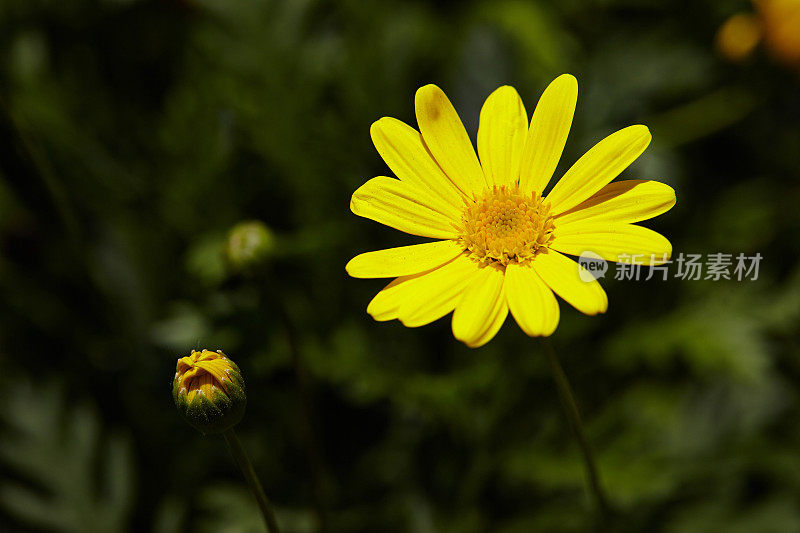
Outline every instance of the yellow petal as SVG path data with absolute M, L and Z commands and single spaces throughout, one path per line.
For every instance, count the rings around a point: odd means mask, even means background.
M 557 226 L 554 232 L 554 238 L 549 247 L 560 252 L 571 255 L 578 256 L 588 251 L 594 252 L 604 259 L 610 261 L 619 261 L 627 256 L 628 260 L 622 262 L 634 262 L 629 258 L 634 255 L 638 256 L 635 262 L 642 264 L 660 264 L 664 262 L 664 258 L 669 259 L 672 251 L 672 247 L 669 241 L 664 236 L 650 229 L 630 224 L 612 223 L 574 223 L 563 227 Z
M 509 86 L 502 86 L 493 92 L 486 100 L 481 110 L 478 134 L 478 152 L 488 187 L 510 185 L 518 179 L 521 159 L 527 133 L 527 115 L 522 101 L 516 90 Z
M 636 159 L 649 145 L 651 137 L 648 127 L 641 125 L 633 125 L 618 131 L 603 139 L 582 156 L 563 176 L 547 196 L 553 214 L 561 214 L 587 199 L 616 177 Z
M 416 94 L 415 101 L 416 116 L 424 142 L 438 163 L 447 175 L 467 196 L 474 198 L 476 194 L 486 188 L 486 182 L 474 149 L 458 115 L 443 91 L 435 85 L 429 84 L 419 89 Z
M 666 184 L 650 180 L 625 180 L 608 184 L 590 198 L 565 213 L 556 216 L 556 224 L 563 225 L 578 222 L 608 222 L 631 223 L 649 219 L 668 211 L 676 202 L 675 190 Z
M 563 74 L 550 83 L 540 98 L 532 117 L 523 154 L 520 172 L 520 189 L 529 192 L 536 191 L 541 193 L 550 181 L 562 154 L 571 125 L 577 100 L 578 84 L 573 75 Z
M 445 239 L 456 238 L 458 233 L 453 225 L 459 220 L 460 214 L 453 207 L 441 200 L 435 198 L 408 183 L 392 178 L 382 176 L 371 179 L 354 192 L 350 204 L 351 211 L 355 214 L 408 233 L 425 237 Z
M 506 268 L 505 285 L 505 293 L 508 306 L 519 327 L 529 336 L 549 336 L 554 332 L 558 324 L 560 316 L 560 309 L 552 290 L 546 285 L 530 265 L 509 264 Z
M 438 267 L 448 262 L 463 252 L 464 248 L 454 241 L 450 240 L 443 240 L 434 242 L 367 252 L 359 255 L 350 260 L 345 267 L 349 275 L 356 278 L 377 278 L 396 277 L 415 274 Z
M 589 315 L 594 315 L 605 312 L 608 306 L 608 299 L 604 290 L 591 274 L 576 262 L 553 250 L 549 250 L 536 256 L 532 263 L 532 267 L 545 283 L 557 294 L 580 312 Z
M 504 270 L 494 265 L 490 265 L 479 270 L 477 274 L 471 279 L 468 287 L 456 307 L 452 321 L 452 330 L 455 337 L 471 347 L 477 347 L 487 342 L 496 334 L 506 317 L 508 312 L 503 292 Z
M 490 323 L 480 335 L 467 344 L 468 347 L 473 348 L 478 348 L 484 345 L 494 338 L 504 323 L 508 315 L 509 311 L 508 306 L 503 298 L 501 301 L 501 307 L 497 308 L 497 312 L 490 317 Z
M 370 129 L 371 138 L 377 150 L 388 166 L 401 181 L 410 183 L 422 190 L 428 190 L 460 210 L 463 208 L 463 195 L 444 173 L 427 149 L 422 140 L 421 134 L 410 126 L 394 118 L 384 117 L 374 123 Z
M 406 298 L 400 305 L 398 317 L 406 327 L 418 327 L 437 320 L 453 310 L 463 296 L 465 289 L 471 281 L 479 272 L 477 263 L 462 255 L 446 265 L 424 276 L 415 285 L 415 291 L 413 297 Z
M 415 286 L 423 276 L 431 271 L 427 271 L 422 273 L 406 276 L 398 277 L 382 289 L 370 302 L 367 307 L 367 313 L 371 315 L 376 321 L 386 321 L 396 319 L 399 311 L 400 305 L 405 299 L 414 294 Z

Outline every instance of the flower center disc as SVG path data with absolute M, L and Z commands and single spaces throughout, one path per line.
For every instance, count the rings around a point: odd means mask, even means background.
M 472 258 L 484 264 L 498 262 L 504 265 L 511 263 L 526 263 L 551 242 L 554 226 L 549 204 L 543 202 L 541 195 L 536 192 L 525 195 L 516 184 L 509 187 L 495 187 L 473 203 L 468 203 L 463 214 L 460 242 L 469 251 Z

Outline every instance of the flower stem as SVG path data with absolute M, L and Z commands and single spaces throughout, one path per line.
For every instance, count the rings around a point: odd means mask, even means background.
M 261 484 L 243 447 L 233 428 L 229 428 L 223 434 L 232 454 L 244 477 L 248 486 L 256 499 L 266 525 L 268 533 L 278 533 L 279 531 L 272 506 L 265 494 Z
M 542 343 L 558 392 L 563 408 L 580 446 L 584 460 L 590 488 L 595 500 L 599 513 L 604 521 L 608 521 L 611 513 L 606 496 L 601 483 L 593 452 L 586 438 L 578 407 L 568 380 L 559 362 L 553 346 L 547 338 L 543 336 Z

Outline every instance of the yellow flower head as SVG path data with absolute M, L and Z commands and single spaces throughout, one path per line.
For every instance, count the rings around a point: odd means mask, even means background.
M 646 126 L 634 125 L 616 132 L 596 144 L 567 171 L 547 195 L 543 194 L 556 168 L 568 136 L 577 99 L 577 80 L 566 73 L 552 82 L 542 96 L 529 123 L 523 103 L 514 88 L 503 85 L 488 97 L 480 113 L 477 156 L 459 117 L 443 91 L 433 84 L 418 89 L 414 106 L 420 132 L 393 118 L 383 118 L 372 124 L 371 135 L 377 150 L 398 179 L 376 176 L 353 193 L 350 208 L 356 214 L 408 233 L 439 240 L 427 243 L 364 253 L 352 259 L 345 268 L 351 276 L 361 278 L 395 278 L 369 304 L 366 311 L 378 321 L 397 319 L 410 328 L 425 325 L 454 311 L 452 321 L 453 336 L 474 348 L 492 340 L 510 311 L 521 328 L 530 336 L 550 336 L 558 324 L 560 311 L 554 292 L 584 314 L 604 313 L 609 302 L 601 285 L 565 254 L 576 256 L 588 251 L 614 262 L 622 255 L 639 254 L 645 264 L 659 264 L 669 259 L 672 248 L 668 240 L 654 231 L 632 224 L 667 212 L 676 202 L 673 188 L 655 181 L 633 180 L 610 183 L 644 151 L 652 138 Z
M 180 358 L 177 363 L 176 372 L 173 382 L 173 397 L 179 411 L 189 424 L 205 434 L 222 432 L 232 427 L 240 421 L 244 413 L 246 403 L 245 384 L 238 366 L 220 351 L 203 350 L 198 352 L 193 350 L 190 356 Z

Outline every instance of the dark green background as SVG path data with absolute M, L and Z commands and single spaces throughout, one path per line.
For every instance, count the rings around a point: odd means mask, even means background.
M 3 0 L 0 7 L 0 527 L 4 531 L 258 531 L 260 518 L 220 437 L 202 437 L 179 418 L 169 393 L 176 360 L 194 348 L 221 348 L 242 367 L 249 390 L 248 411 L 238 430 L 287 531 L 384 532 L 591 531 L 594 518 L 578 449 L 563 415 L 538 341 L 527 338 L 510 319 L 493 342 L 473 351 L 451 338 L 449 319 L 415 330 L 371 320 L 364 308 L 384 281 L 349 279 L 343 265 L 358 252 L 421 241 L 350 214 L 349 197 L 366 179 L 388 172 L 369 139 L 369 125 L 385 114 L 414 124 L 413 92 L 424 83 L 438 83 L 452 99 L 474 138 L 481 103 L 503 83 L 516 86 L 531 113 L 545 84 L 564 71 L 576 74 L 580 85 L 577 113 L 559 174 L 600 138 L 631 123 L 646 123 L 654 134 L 651 146 L 623 177 L 660 179 L 677 189 L 677 207 L 647 225 L 670 237 L 676 253 L 762 253 L 760 278 L 750 281 L 603 281 L 611 301 L 607 315 L 587 318 L 564 304 L 554 342 L 582 408 L 610 500 L 619 513 L 618 530 L 641 532 L 800 532 L 800 335 L 799 223 L 800 85 L 797 73 L 770 61 L 762 49 L 744 65 L 730 65 L 713 52 L 714 32 L 732 12 L 752 9 L 748 2 L 623 0 L 420 2 L 190 0 L 174 1 Z M 232 273 L 220 251 L 229 227 L 248 218 L 264 221 L 279 239 L 271 261 L 252 276 Z

